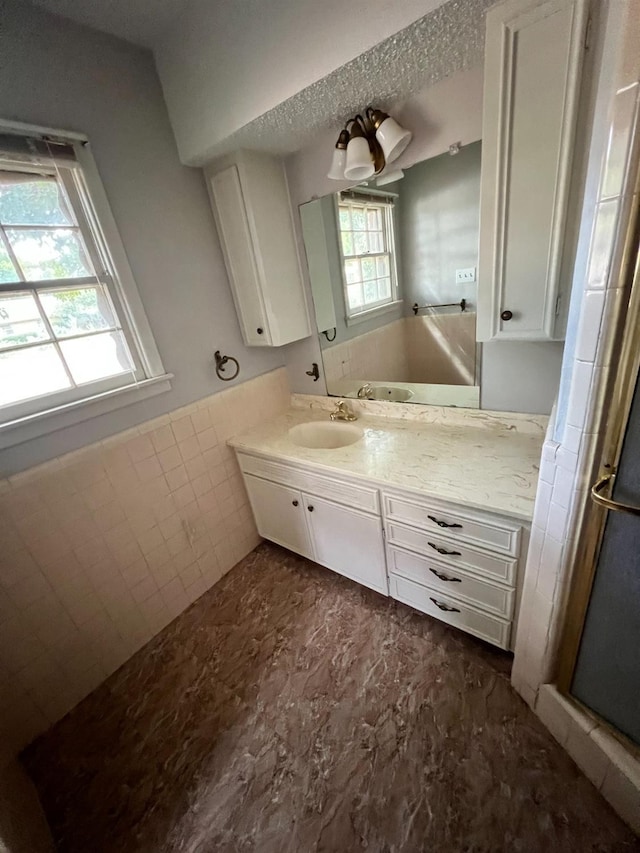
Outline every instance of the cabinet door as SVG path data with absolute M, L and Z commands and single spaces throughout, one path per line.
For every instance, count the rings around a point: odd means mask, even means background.
M 587 0 L 508 0 L 487 12 L 483 118 L 480 244 L 477 321 L 477 340 L 550 340 L 564 337 L 564 332 L 556 323 L 561 297 L 571 284 L 560 279 L 587 14 Z
M 233 165 L 214 175 L 210 180 L 211 191 L 214 203 L 214 212 L 236 309 L 245 343 L 250 346 L 271 345 L 271 341 L 261 289 L 253 243 L 237 167 Z
M 281 346 L 311 335 L 311 329 L 301 272 L 288 187 L 282 159 L 261 152 L 243 151 L 239 161 L 241 186 L 256 254 L 256 261 L 272 345 Z
M 306 512 L 300 491 L 249 475 L 243 475 L 258 530 L 263 537 L 304 556 L 312 558 L 309 534 L 305 517 Z
M 388 596 L 388 588 L 381 519 L 323 499 L 303 494 L 305 512 L 310 530 L 315 561 L 361 584 Z

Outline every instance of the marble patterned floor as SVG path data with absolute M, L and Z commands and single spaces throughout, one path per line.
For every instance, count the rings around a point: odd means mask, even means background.
M 72 853 L 294 853 L 413 853 L 421 850 L 436 853 L 637 851 L 639 843 L 509 686 L 509 656 L 271 545 L 263 544 L 28 750 L 22 758 L 37 786 L 60 851 Z

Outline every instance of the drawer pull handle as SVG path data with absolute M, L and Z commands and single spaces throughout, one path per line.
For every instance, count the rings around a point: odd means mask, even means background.
M 448 612 L 460 612 L 459 608 L 452 607 L 440 602 L 436 599 L 430 596 L 430 599 L 440 610 Z
M 449 551 L 444 548 L 438 546 L 431 542 L 428 542 L 428 545 L 442 555 L 455 556 L 461 556 L 461 553 L 456 551 Z
M 298 507 L 299 503 L 299 501 L 298 500 L 294 500 L 293 499 L 292 504 L 294 507 Z
M 435 523 L 442 528 L 457 528 L 461 529 L 462 525 L 458 523 L 448 523 L 444 521 L 438 519 L 431 515 L 427 515 L 428 519 Z
M 437 578 L 443 581 L 450 582 L 460 582 L 462 580 L 456 577 L 451 577 L 441 572 L 440 572 L 433 568 L 429 568 L 430 572 L 434 574 Z

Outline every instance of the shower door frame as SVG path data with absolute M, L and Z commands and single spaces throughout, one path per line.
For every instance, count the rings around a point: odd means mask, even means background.
M 593 485 L 602 477 L 615 474 L 621 453 L 636 384 L 640 379 L 640 203 L 637 193 L 621 243 L 622 258 L 618 286 L 628 290 L 628 302 L 618 318 L 612 359 L 608 374 L 603 380 L 606 387 L 604 398 L 607 402 L 598 414 L 602 437 L 595 448 L 590 474 Z M 575 552 L 570 574 L 571 578 L 557 664 L 556 686 L 567 699 L 576 704 L 634 752 L 638 753 L 638 747 L 622 733 L 571 694 L 570 690 L 578 655 L 585 620 L 609 510 L 586 497 L 582 509 L 582 514 L 576 529 L 579 544 Z

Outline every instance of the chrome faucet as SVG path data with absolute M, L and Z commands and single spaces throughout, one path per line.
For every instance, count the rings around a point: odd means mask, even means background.
M 366 383 L 358 389 L 357 396 L 359 398 L 369 399 L 373 391 L 373 387 L 370 383 Z
M 353 421 L 357 420 L 357 416 L 350 409 L 346 401 L 342 400 L 337 403 L 335 410 L 330 413 L 330 419 L 333 421 L 339 420 L 346 421 Z

